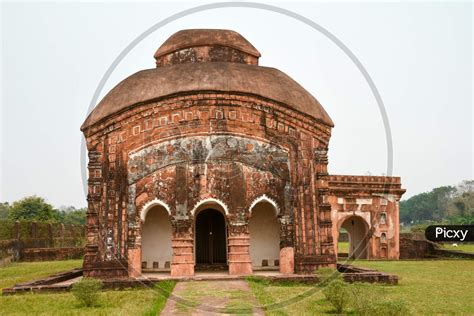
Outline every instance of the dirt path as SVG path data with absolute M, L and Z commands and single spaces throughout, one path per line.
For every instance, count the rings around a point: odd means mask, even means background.
M 177 283 L 171 296 L 169 297 L 165 307 L 160 315 L 229 315 L 233 314 L 248 315 L 264 315 L 264 311 L 257 307 L 258 303 L 249 286 L 245 280 L 229 280 L 225 281 L 199 281 L 181 282 Z

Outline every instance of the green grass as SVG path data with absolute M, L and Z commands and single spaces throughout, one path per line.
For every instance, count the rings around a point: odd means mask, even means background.
M 315 315 L 331 313 L 332 309 L 331 305 L 325 301 L 324 296 L 318 287 L 296 282 L 270 282 L 266 280 L 255 278 L 247 278 L 253 293 L 261 305 L 266 307 L 265 315 Z M 286 301 L 300 295 L 305 298 L 295 300 L 295 302 L 288 304 Z M 285 302 L 280 306 L 276 304 Z M 307 293 L 312 293 L 306 298 Z
M 192 282 L 185 282 L 183 290 L 176 294 L 186 301 L 186 305 L 177 303 L 177 312 L 181 314 L 191 314 L 199 311 L 199 306 L 203 304 L 222 308 L 226 313 L 233 314 L 237 313 L 245 315 L 252 313 L 252 308 L 255 306 L 252 303 L 253 297 L 252 292 L 243 289 L 229 288 L 222 287 L 224 281 L 196 281 Z
M 413 315 L 447 314 L 474 314 L 474 305 L 471 300 L 474 292 L 474 260 L 384 261 L 369 261 L 361 260 L 354 263 L 356 265 L 375 269 L 389 273 L 397 274 L 400 278 L 398 286 L 373 285 L 375 289 L 383 289 L 389 299 L 403 299 Z M 148 288 L 114 291 L 102 291 L 99 306 L 91 308 L 82 307 L 70 293 L 30 293 L 8 296 L 0 296 L 0 315 L 22 315 L 27 314 L 44 315 L 156 315 L 162 310 L 168 297 L 162 293 L 170 293 L 174 286 L 174 282 L 159 283 L 159 289 Z M 249 278 L 248 282 L 254 295 L 260 304 L 266 306 L 282 302 L 296 296 L 301 295 L 301 299 L 281 308 L 267 311 L 267 315 L 311 315 L 332 313 L 332 308 L 319 289 L 312 286 L 293 282 L 274 283 L 255 278 Z M 29 263 L 15 263 L 5 268 L 0 269 L 0 288 L 9 287 L 17 283 L 39 279 L 48 275 L 81 266 L 81 260 L 64 261 Z M 195 282 L 189 282 L 184 298 L 199 305 L 207 297 L 221 298 L 226 300 L 225 307 L 230 311 L 235 308 L 250 309 L 252 306 L 248 291 L 230 290 L 217 294 L 213 285 Z M 190 309 L 183 306 L 182 312 L 189 312 Z M 304 296 L 308 291 L 312 291 L 310 296 Z
M 66 260 L 64 261 L 26 262 L 14 263 L 4 268 L 0 268 L 0 289 L 10 287 L 18 283 L 22 283 L 37 280 L 51 275 L 57 273 L 81 267 L 82 265 L 82 260 Z
M 399 275 L 401 279 L 398 286 L 391 287 L 387 287 L 388 294 L 395 299 L 404 299 L 414 314 L 448 314 L 452 313 L 463 314 L 474 314 L 473 296 L 474 290 L 474 260 L 428 260 L 426 261 L 358 261 L 354 265 L 377 269 L 385 272 Z
M 338 242 L 338 252 L 341 253 L 348 253 L 349 251 L 349 242 Z
M 466 252 L 474 253 L 474 243 L 467 244 L 463 243 L 457 243 L 458 247 L 454 247 L 451 243 L 443 243 L 442 245 L 441 243 L 441 248 L 451 250 L 456 250 Z
M 156 284 L 155 287 L 157 291 L 160 295 L 156 295 L 153 301 L 151 306 L 142 313 L 142 315 L 152 316 L 157 315 L 162 311 L 166 304 L 166 301 L 172 292 L 176 284 L 175 281 L 164 280 Z
M 405 301 L 410 312 L 415 315 L 450 314 L 474 314 L 473 294 L 474 290 L 474 260 L 433 260 L 431 261 L 356 261 L 355 265 L 371 268 L 390 273 L 396 274 L 401 278 L 398 286 L 380 285 L 374 285 L 374 291 L 383 290 L 387 298 L 395 300 L 401 299 Z M 259 281 L 252 278 L 248 280 L 253 292 L 260 304 L 268 305 L 277 303 L 315 289 L 313 286 L 295 283 L 282 285 Z M 333 313 L 332 308 L 317 288 L 313 295 L 303 298 L 292 304 L 276 310 L 267 311 L 266 315 L 311 315 Z
M 167 298 L 174 286 L 175 282 L 160 282 L 156 288 L 145 288 L 115 291 L 109 290 L 101 292 L 99 306 L 88 308 L 81 305 L 70 292 L 52 293 L 29 293 L 4 296 L 0 296 L 0 315 L 157 315 L 163 309 Z M 5 268 L 0 269 L 0 286 L 3 288 L 12 286 L 17 283 L 39 279 L 52 274 L 81 266 L 82 260 L 68 260 L 63 261 L 28 263 L 15 263 Z

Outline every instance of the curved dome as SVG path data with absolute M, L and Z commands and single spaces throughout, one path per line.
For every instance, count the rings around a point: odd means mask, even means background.
M 210 91 L 246 93 L 263 97 L 285 104 L 301 113 L 309 115 L 328 126 L 334 126 L 333 122 L 321 105 L 314 97 L 295 81 L 285 74 L 277 69 L 245 64 L 222 62 L 210 62 L 206 63 L 188 63 L 140 71 L 125 79 L 110 91 L 88 116 L 81 128 L 81 131 L 109 116 L 137 104 L 174 94 L 184 92 Z
M 156 52 L 154 56 L 156 58 L 186 48 L 210 45 L 216 45 L 230 47 L 254 56 L 259 57 L 261 56 L 258 50 L 240 34 L 232 30 L 212 29 L 192 29 L 188 30 L 182 30 L 174 34 L 164 42 Z

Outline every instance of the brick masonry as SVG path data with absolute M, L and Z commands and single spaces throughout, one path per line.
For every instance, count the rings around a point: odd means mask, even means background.
M 154 205 L 161 205 L 167 209 L 172 226 L 172 250 L 171 276 L 194 275 L 194 237 L 195 209 L 204 203 L 213 203 L 225 210 L 228 237 L 227 246 L 229 274 L 252 274 L 249 246 L 251 242 L 248 226 L 252 205 L 263 200 L 277 206 L 280 229 L 280 268 L 282 273 L 310 273 L 319 267 L 336 267 L 336 253 L 334 242 L 337 238 L 335 228 L 344 217 L 338 213 L 369 212 L 372 216 L 369 223 L 373 238 L 371 242 L 371 255 L 380 256 L 376 236 L 387 229 L 388 257 L 398 258 L 398 201 L 402 192 L 399 178 L 332 176 L 327 173 L 329 140 L 331 135 L 332 122 L 324 116 L 316 117 L 314 113 L 325 113 L 322 108 L 309 113 L 261 94 L 253 94 L 240 91 L 215 91 L 206 84 L 205 73 L 197 80 L 195 90 L 156 97 L 113 112 L 113 102 L 119 102 L 121 95 L 111 95 L 107 106 L 98 105 L 82 127 L 86 140 L 89 159 L 87 234 L 88 243 L 84 261 L 84 274 L 90 276 L 139 276 L 141 272 L 141 228 L 144 212 Z M 157 67 L 175 67 L 192 63 L 244 63 L 258 75 L 257 54 L 236 53 L 242 46 L 230 44 L 228 48 L 219 41 L 219 45 L 200 43 L 199 47 L 169 45 L 174 51 L 157 55 Z M 378 227 L 377 213 L 387 212 L 389 223 L 384 227 Z M 372 200 L 356 210 L 351 205 L 350 201 L 360 198 Z M 151 89 L 153 83 L 145 84 L 141 81 L 140 87 L 127 82 L 136 89 L 137 101 L 141 90 Z M 306 93 L 300 97 L 308 100 L 313 97 Z M 339 198 L 345 199 L 342 207 L 338 204 Z M 270 87 L 258 87 L 264 91 Z

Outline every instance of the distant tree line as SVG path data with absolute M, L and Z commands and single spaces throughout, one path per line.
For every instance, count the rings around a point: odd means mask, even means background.
M 30 196 L 14 202 L 11 205 L 7 202 L 0 203 L 0 219 L 15 221 L 19 220 L 34 221 L 80 225 L 85 225 L 87 208 L 81 208 L 77 209 L 73 206 L 63 207 L 59 209 L 55 209 L 52 205 L 46 202 L 44 198 L 36 196 Z
M 435 188 L 428 192 L 417 194 L 406 200 L 400 202 L 400 222 L 411 225 L 427 223 L 465 224 L 474 224 L 474 180 L 466 180 L 456 186 L 444 186 Z

